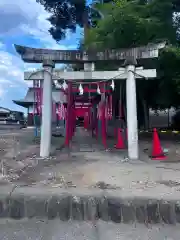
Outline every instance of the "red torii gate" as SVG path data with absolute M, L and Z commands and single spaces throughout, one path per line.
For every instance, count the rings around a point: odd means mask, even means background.
M 86 102 L 84 101 L 88 101 L 83 98 L 83 96 L 76 96 L 75 98 L 74 92 L 79 92 L 78 88 L 72 86 L 72 82 L 68 82 L 68 86 L 67 90 L 64 91 L 67 96 L 67 101 L 66 122 L 66 129 L 65 146 L 69 146 L 70 141 L 73 137 L 76 126 L 76 120 L 77 116 L 80 117 L 84 117 L 84 126 L 87 130 L 89 128 L 89 124 L 92 123 L 93 121 L 92 117 L 94 117 L 91 111 L 91 108 L 93 104 L 93 98 L 92 96 L 89 100 L 92 102 Z M 109 103 L 105 102 L 101 105 L 99 105 L 98 109 L 98 113 L 96 117 L 97 118 L 99 118 L 102 122 L 102 138 L 105 148 L 107 148 L 106 143 L 106 120 L 112 118 L 112 96 L 109 94 L 113 91 L 110 89 L 106 89 L 105 87 L 105 83 L 101 84 L 93 83 L 90 84 L 95 84 L 99 86 L 101 93 L 108 93 L 111 98 L 109 98 L 111 101 L 111 107 Z M 97 90 L 95 89 L 91 89 L 87 87 L 83 87 L 83 92 L 97 92 Z M 97 123 L 95 127 L 96 129 L 96 133 L 98 133 L 97 129 L 98 125 Z M 93 134 L 93 128 L 92 124 L 91 124 L 92 132 Z
M 66 119 L 66 130 L 65 145 L 68 146 L 71 139 L 74 133 L 76 125 L 76 117 L 84 117 L 84 128 L 88 130 L 90 125 L 93 133 L 95 127 L 96 131 L 96 137 L 98 134 L 98 128 L 97 119 L 100 119 L 102 123 L 102 138 L 104 146 L 106 147 L 106 121 L 112 117 L 112 101 L 111 106 L 106 102 L 98 106 L 98 111 L 97 116 L 94 116 L 90 108 L 96 103 L 97 104 L 96 100 L 92 96 L 85 100 L 84 96 L 75 96 L 74 93 L 79 91 L 78 87 L 73 87 L 72 82 L 68 82 L 68 89 L 62 91 L 67 95 L 67 104 L 64 104 L 64 107 L 61 103 L 58 107 L 58 113 L 56 113 L 56 108 L 53 103 L 53 114 L 57 114 L 59 120 Z M 41 86 L 36 84 L 35 86 L 35 90 L 36 114 L 41 115 L 41 103 L 42 91 Z M 99 86 L 101 93 L 108 93 L 108 97 L 109 96 L 113 97 L 109 94 L 113 91 L 110 89 L 106 89 L 105 84 L 95 84 Z M 97 89 L 93 89 L 86 86 L 83 88 L 83 92 L 97 92 Z M 93 126 L 94 120 L 96 121 L 96 126 Z M 96 117 L 96 119 L 93 118 Z
M 86 93 L 97 93 L 97 85 L 98 87 L 99 85 L 100 92 L 103 93 L 109 93 L 109 95 L 112 91 L 110 87 L 106 84 L 106 88 L 103 82 L 97 83 L 96 82 L 90 83 L 86 83 L 78 82 L 76 83 L 85 85 L 83 87 L 83 92 Z M 79 93 L 79 88 L 76 86 L 72 86 L 71 91 L 72 89 L 72 93 Z M 69 94 L 67 92 L 67 90 L 63 90 L 62 88 L 62 90 L 65 94 Z M 96 86 L 96 88 L 90 88 L 89 85 L 91 85 L 92 87 L 92 85 Z
M 91 103 L 83 102 L 81 102 L 77 103 L 79 102 L 75 102 L 75 111 L 76 117 L 84 117 L 85 115 L 89 110 L 92 106 L 92 105 Z

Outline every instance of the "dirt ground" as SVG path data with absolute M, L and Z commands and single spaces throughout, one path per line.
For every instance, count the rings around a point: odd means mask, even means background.
M 88 132 L 81 128 L 77 128 L 77 132 L 69 149 L 60 149 L 64 141 L 63 137 L 52 137 L 52 156 L 47 159 L 43 159 L 39 158 L 39 139 L 34 138 L 33 129 L 25 129 L 8 132 L 8 131 L 1 132 L 0 147 L 1 169 L 0 182 L 1 186 L 11 183 L 21 186 L 40 188 L 83 189 L 115 189 L 125 193 L 137 194 L 154 195 L 159 194 L 159 196 L 167 195 L 169 196 L 175 193 L 180 197 L 180 163 L 179 136 L 168 136 L 166 135 L 160 136 L 163 148 L 168 148 L 168 155 L 166 161 L 154 161 L 147 157 L 151 154 L 152 140 L 152 134 L 148 133 L 139 135 L 140 143 L 140 161 L 130 161 L 127 157 L 127 150 L 116 150 L 112 147 L 116 141 L 112 139 L 108 140 L 108 144 L 111 150 L 106 151 L 100 142 L 93 139 Z
M 39 152 L 39 142 L 34 142 L 33 129 L 18 130 L 18 132 L 5 133 L 1 135 L 0 145 L 3 150 L 1 153 L 1 158 L 4 162 L 5 180 L 1 175 L 1 186 L 8 182 L 7 181 L 15 184 L 20 187 L 34 188 L 39 189 L 69 189 L 73 190 L 98 189 L 107 189 L 111 191 L 115 190 L 120 192 L 120 194 L 142 195 L 158 197 L 166 196 L 171 197 L 172 195 L 180 198 L 180 162 L 177 153 L 173 155 L 173 151 L 178 150 L 178 142 L 163 140 L 164 146 L 173 146 L 169 149 L 170 154 L 166 161 L 160 162 L 150 160 L 147 153 L 151 147 L 151 136 L 140 136 L 140 141 L 141 159 L 137 161 L 130 161 L 127 157 L 127 150 L 120 151 L 113 149 L 106 152 L 101 143 L 90 137 L 89 133 L 78 127 L 77 133 L 73 140 L 72 144 L 69 149 L 56 150 L 59 145 L 63 142 L 63 138 L 52 138 L 52 154 L 51 158 L 45 159 L 38 158 Z M 114 140 L 110 140 L 110 145 L 113 145 Z
M 38 163 L 40 147 L 40 140 L 38 137 L 34 138 L 34 130 L 31 128 L 25 128 L 27 129 L 22 129 L 4 130 L 0 130 L 0 177 L 1 185 L 10 181 L 11 182 L 19 178 L 25 172 L 30 168 L 35 167 Z M 61 146 L 63 139 L 52 137 L 52 154 L 58 146 Z

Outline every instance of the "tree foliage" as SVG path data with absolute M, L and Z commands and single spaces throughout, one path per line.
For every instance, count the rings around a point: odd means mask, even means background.
M 76 30 L 76 26 L 78 25 L 82 27 L 85 20 L 85 10 L 86 12 L 85 4 L 85 0 L 35 0 L 40 3 L 44 6 L 47 11 L 51 13 L 51 17 L 48 19 L 50 22 L 52 26 L 49 30 L 51 34 L 56 41 L 58 41 L 65 37 L 65 33 L 67 29 L 74 31 Z
M 106 4 L 100 7 L 105 17 L 99 21 L 96 28 L 89 29 L 87 38 L 86 38 L 84 43 L 87 49 L 97 49 L 114 48 L 112 49 L 135 47 L 165 40 L 167 41 L 168 45 L 161 53 L 158 61 L 145 63 L 144 61 L 140 63 L 146 67 L 153 67 L 157 68 L 158 74 L 158 78 L 154 80 L 143 81 L 137 80 L 137 84 L 138 94 L 142 101 L 145 101 L 149 107 L 158 108 L 163 108 L 173 106 L 177 107 L 180 103 L 180 69 L 179 67 L 180 63 L 179 36 L 179 27 L 180 25 L 179 16 L 174 17 L 174 2 L 170 0 L 157 0 L 145 1 L 141 0 L 137 1 L 118 0 L 113 4 Z
M 162 51 L 158 60 L 155 64 L 158 71 L 158 79 L 146 81 L 137 81 L 139 91 L 138 93 L 142 98 L 146 100 L 147 104 L 152 107 L 158 107 L 175 106 L 179 105 L 180 79 L 180 52 L 178 47 L 180 38 L 179 34 L 180 18 L 178 14 L 173 14 L 180 11 L 180 0 L 104 0 L 104 4 L 100 1 L 93 1 L 90 7 L 86 4 L 85 0 L 36 0 L 44 5 L 45 9 L 52 14 L 49 20 L 52 25 L 50 32 L 57 41 L 61 40 L 65 35 L 66 28 L 75 31 L 78 24 L 82 28 L 84 24 L 94 26 L 88 29 L 88 34 L 85 40 L 81 43 L 81 47 L 100 49 L 109 48 L 118 48 L 131 47 L 143 45 L 153 42 L 158 42 L 165 39 L 169 44 L 167 48 Z M 113 69 L 118 67 L 114 63 L 111 65 L 98 64 L 96 68 L 111 68 Z
M 179 21 L 173 22 L 172 13 L 172 2 L 169 0 L 154 0 L 147 4 L 141 4 L 137 1 L 118 0 L 114 5 L 108 4 L 105 6 L 101 6 L 101 11 L 104 12 L 105 18 L 99 22 L 96 28 L 90 30 L 88 36 L 85 41 L 86 46 L 93 46 L 94 43 L 98 48 L 110 47 L 111 48 L 128 47 L 132 47 L 147 44 L 151 42 L 156 42 L 165 39 L 170 43 L 175 44 L 177 40 L 177 27 L 179 27 Z
M 51 13 L 51 18 L 50 16 L 49 20 L 52 25 L 52 26 L 49 31 L 52 35 L 54 39 L 58 41 L 65 37 L 66 28 L 67 29 L 71 29 L 69 30 L 75 31 L 78 24 L 81 28 L 85 24 L 93 26 L 96 26 L 96 24 L 98 20 L 101 16 L 100 15 L 92 6 L 97 5 L 98 2 L 102 3 L 114 3 L 114 0 L 94 0 L 92 1 L 92 5 L 88 5 L 85 0 L 35 0 L 40 3 L 44 6 L 47 11 Z M 180 11 L 180 1 L 178 0 L 170 0 L 169 2 L 173 11 L 178 12 Z M 142 5 L 146 5 L 148 1 L 149 2 L 152 2 L 152 0 L 139 0 L 138 2 Z M 166 2 L 166 0 L 161 0 L 163 1 L 159 1 L 158 6 L 160 2 Z M 135 2 L 131 0 L 127 0 L 127 2 Z M 155 7 L 157 11 L 158 7 Z
M 52 26 L 49 30 L 53 38 L 57 41 L 59 41 L 65 37 L 66 30 L 68 29 L 74 32 L 76 31 L 76 27 L 78 26 L 83 27 L 84 25 L 89 26 L 95 26 L 97 21 L 100 17 L 100 15 L 93 6 L 94 6 L 93 2 L 92 5 L 87 5 L 86 0 L 35 0 L 44 6 L 47 11 L 51 13 L 49 20 Z M 110 0 L 104 0 L 105 3 L 112 1 Z

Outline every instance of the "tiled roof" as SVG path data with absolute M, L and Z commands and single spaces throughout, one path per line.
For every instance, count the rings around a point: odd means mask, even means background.
M 6 113 L 11 112 L 11 110 L 7 108 L 1 107 L 0 108 L 0 112 L 3 113 L 3 112 Z
M 60 102 L 65 103 L 66 101 L 66 95 L 58 89 L 54 89 L 53 91 L 52 89 L 52 98 L 54 102 Z M 31 103 L 34 102 L 34 95 L 35 91 L 34 88 L 29 88 L 26 94 L 25 98 L 20 100 L 22 102 L 27 102 Z

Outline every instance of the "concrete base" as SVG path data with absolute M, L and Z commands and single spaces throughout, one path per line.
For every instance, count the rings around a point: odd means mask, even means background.
M 56 190 L 50 193 L 50 188 L 43 192 L 39 189 L 25 188 L 18 188 L 11 197 L 5 195 L 1 195 L 0 206 L 0 218 L 11 218 L 15 219 L 30 218 L 44 218 L 53 219 L 58 218 L 64 221 L 73 220 L 87 221 L 87 220 L 91 221 L 100 219 L 104 221 L 111 221 L 117 223 L 148 223 L 155 224 L 165 222 L 163 223 L 171 224 L 180 223 L 180 206 L 178 201 L 172 201 L 150 200 L 142 197 L 136 198 L 116 197 L 115 190 L 113 196 L 108 189 L 105 195 L 101 190 L 89 191 L 83 194 L 79 192 L 71 191 L 64 193 L 64 191 Z M 26 195 L 22 193 L 27 193 Z

